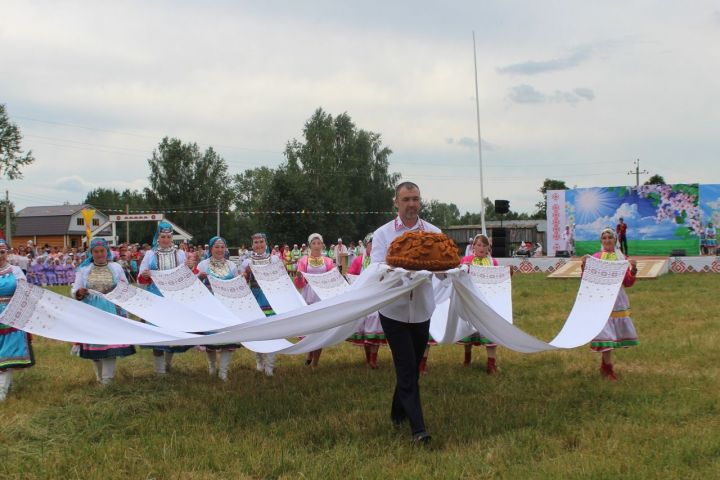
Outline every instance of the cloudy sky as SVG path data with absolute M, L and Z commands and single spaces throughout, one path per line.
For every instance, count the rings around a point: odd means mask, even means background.
M 720 0 L 672 1 L 535 2 L 530 0 L 406 1 L 265 1 L 251 2 L 126 2 L 4 1 L 0 23 L 0 99 L 25 136 L 23 146 L 38 158 L 20 181 L 0 181 L 18 207 L 80 201 L 94 187 L 141 188 L 147 184 L 147 158 L 164 135 L 215 147 L 236 173 L 255 166 L 278 166 L 287 140 L 300 137 L 303 124 L 318 106 L 335 115 L 347 111 L 359 127 L 381 133 L 385 145 L 392 148 L 391 169 L 420 184 L 424 197 L 455 203 L 463 210 L 477 211 L 480 204 L 472 33 L 476 32 L 485 196 L 510 200 L 513 210 L 530 212 L 541 195 L 536 191 L 546 177 L 565 180 L 569 186 L 587 187 L 634 184 L 633 161 L 639 157 L 641 168 L 662 175 L 669 182 L 720 183 Z

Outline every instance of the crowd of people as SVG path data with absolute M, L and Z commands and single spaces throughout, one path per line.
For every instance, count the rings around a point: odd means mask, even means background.
M 274 315 L 272 308 L 253 275 L 252 266 L 273 263 L 283 264 L 307 303 L 316 303 L 319 299 L 299 273 L 324 273 L 348 264 L 347 274 L 359 274 L 372 263 L 384 262 L 389 245 L 396 238 L 408 231 L 440 232 L 436 227 L 419 218 L 420 194 L 418 185 L 407 182 L 397 186 L 395 200 L 399 216 L 347 248 L 340 239 L 328 249 L 320 233 L 309 234 L 307 244 L 269 248 L 266 236 L 260 232 L 253 235 L 250 249 L 241 248 L 236 258 L 231 259 L 228 241 L 218 236 L 211 238 L 205 246 L 174 245 L 172 225 L 164 222 L 159 223 L 152 245 L 123 245 L 113 248 L 102 238 L 93 238 L 87 249 L 36 248 L 30 241 L 26 247 L 12 252 L 4 240 L 0 239 L 0 313 L 4 310 L 15 291 L 17 280 L 32 279 L 42 285 L 56 285 L 58 281 L 72 283 L 71 296 L 96 308 L 118 315 L 127 315 L 122 309 L 91 291 L 107 293 L 122 283 L 135 283 L 156 295 L 162 295 L 149 274 L 154 270 L 169 270 L 185 264 L 210 288 L 209 276 L 226 280 L 243 275 L 266 316 Z M 371 369 L 378 368 L 378 351 L 381 345 L 389 345 L 397 380 L 389 415 L 396 426 L 409 422 L 414 443 L 426 443 L 430 438 L 425 426 L 420 403 L 419 375 L 426 372 L 429 347 L 434 344 L 429 334 L 430 317 L 435 307 L 432 285 L 426 283 L 416 287 L 413 291 L 365 318 L 348 341 L 364 347 L 366 365 Z M 615 308 L 602 332 L 591 344 L 593 351 L 602 353 L 601 372 L 606 379 L 616 380 L 612 359 L 613 349 L 637 345 L 637 337 L 629 313 L 629 300 L 621 288 Z M 0 323 L 0 401 L 4 400 L 11 386 L 13 370 L 32 366 L 35 362 L 30 335 Z M 71 351 L 81 358 L 91 360 L 97 381 L 105 386 L 113 381 L 117 359 L 136 354 L 133 345 L 105 345 L 75 344 Z M 206 353 L 209 374 L 227 381 L 232 357 L 239 344 L 199 346 Z M 485 346 L 487 354 L 486 372 L 497 374 L 496 343 L 477 332 L 459 341 L 464 349 L 464 365 L 471 365 L 472 346 Z M 477 235 L 472 240 L 470 249 L 460 263 L 485 267 L 495 266 L 498 262 L 491 257 L 491 241 L 484 235 Z M 188 346 L 152 346 L 153 358 L 155 373 L 163 377 L 171 372 L 173 356 L 193 348 Z M 618 236 L 613 228 L 601 232 L 601 250 L 594 256 L 607 260 L 625 260 L 625 256 L 616 246 Z M 256 369 L 268 376 L 274 375 L 275 355 L 257 353 Z M 316 350 L 307 354 L 305 362 L 310 368 L 318 368 L 322 350 Z M 638 268 L 631 260 L 623 286 L 632 286 Z M 45 267 L 70 265 L 62 278 L 56 268 L 54 278 Z M 68 271 L 72 271 L 73 282 L 68 282 Z

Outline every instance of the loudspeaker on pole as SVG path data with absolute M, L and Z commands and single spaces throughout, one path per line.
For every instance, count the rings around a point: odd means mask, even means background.
M 505 214 L 509 213 L 509 201 L 507 200 L 495 200 L 494 205 L 495 212 L 498 214 Z

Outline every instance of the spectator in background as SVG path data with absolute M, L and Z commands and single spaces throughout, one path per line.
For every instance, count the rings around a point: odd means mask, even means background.
M 30 259 L 29 254 L 26 253 L 26 249 L 23 247 L 19 247 L 17 254 L 13 254 L 10 260 L 10 264 L 18 267 L 22 270 L 23 274 L 27 275 L 27 271 L 29 266 Z
M 624 219 L 620 216 L 619 221 L 616 227 L 616 231 L 617 239 L 622 253 L 627 256 L 628 255 L 627 234 L 627 224 L 624 223 Z
M 37 255 L 37 250 L 32 240 L 28 240 L 27 243 L 26 248 L 27 254 L 31 256 L 30 257 L 34 259 Z
M 348 251 L 347 247 L 343 244 L 342 238 L 338 238 L 337 246 L 336 244 L 334 247 L 334 257 L 335 263 L 339 265 L 340 260 L 340 255 L 344 254 L 347 255 Z

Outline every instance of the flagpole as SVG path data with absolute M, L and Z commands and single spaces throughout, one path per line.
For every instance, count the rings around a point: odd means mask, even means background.
M 483 235 L 487 235 L 485 220 L 484 189 L 482 151 L 479 106 L 478 80 L 477 75 L 477 61 L 476 50 L 475 33 L 473 30 L 473 48 L 474 62 L 475 84 L 476 113 L 477 121 L 478 154 L 479 163 L 480 181 L 481 212 L 481 230 Z

